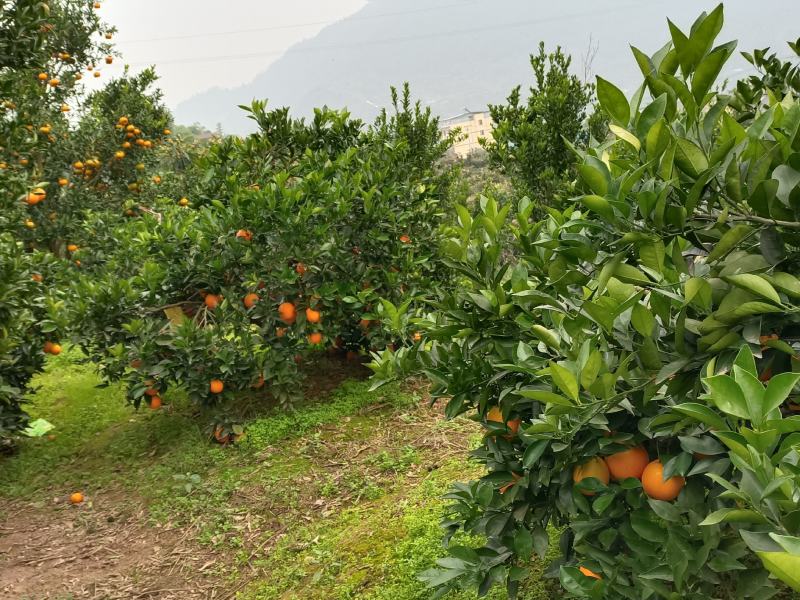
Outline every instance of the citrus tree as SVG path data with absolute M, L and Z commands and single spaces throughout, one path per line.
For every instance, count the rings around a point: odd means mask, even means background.
M 431 112 L 410 101 L 407 89 L 391 113 L 386 113 L 370 128 L 340 112 L 320 109 L 311 123 L 288 119 L 285 109 L 268 112 L 260 102 L 249 109 L 263 130 L 244 139 L 223 138 L 182 175 L 194 193 L 155 202 L 153 210 L 113 230 L 120 250 L 107 256 L 101 272 L 89 274 L 75 282 L 72 307 L 76 340 L 99 365 L 107 378 L 126 380 L 131 402 L 160 406 L 162 392 L 179 385 L 200 403 L 211 403 L 222 397 L 267 391 L 286 404 L 300 393 L 300 366 L 326 347 L 348 352 L 354 360 L 362 349 L 396 342 L 376 321 L 373 312 L 380 296 L 400 301 L 441 284 L 439 252 L 440 226 L 448 219 L 450 175 L 434 165 L 446 148 Z M 207 174 L 198 181 L 190 181 L 199 170 Z
M 723 23 L 723 7 L 700 16 L 687 34 L 670 22 L 671 42 L 652 56 L 632 48 L 645 80 L 631 99 L 603 77 L 597 80 L 597 97 L 610 122 L 607 140 L 585 151 L 577 150 L 580 195 L 537 221 L 527 197 L 513 206 L 482 197 L 476 215 L 459 207 L 459 227 L 445 247 L 461 286 L 435 301 L 431 315 L 392 320 L 424 333 L 417 345 L 375 355 L 376 384 L 415 370 L 430 376 L 434 397 L 448 397 L 446 415 L 468 414 L 485 425 L 486 435 L 472 456 L 488 468 L 482 479 L 453 487 L 445 526 L 448 540 L 460 530 L 485 539 L 479 548 L 450 543 L 450 556 L 421 576 L 440 592 L 474 586 L 482 594 L 501 583 L 513 598 L 532 558 L 547 553 L 549 527 L 560 528 L 560 558 L 549 567 L 569 598 L 767 598 L 781 589 L 770 573 L 795 586 L 791 568 L 797 561 L 798 441 L 795 397 L 799 282 L 796 276 L 800 187 L 800 103 L 792 91 L 766 88 L 743 104 L 715 87 L 721 69 L 734 52 L 735 42 L 714 45 Z

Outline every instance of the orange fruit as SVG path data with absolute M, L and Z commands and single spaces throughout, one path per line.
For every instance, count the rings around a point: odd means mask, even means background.
M 298 262 L 295 268 L 296 273 L 302 276 L 303 275 L 305 274 L 307 270 L 306 266 L 302 262 Z
M 142 363 L 141 359 L 135 359 L 130 362 L 130 367 L 134 369 L 138 369 L 141 368 L 141 367 L 143 363 Z
M 43 277 L 42 275 L 37 273 L 33 273 L 31 276 L 32 280 L 39 283 L 43 281 Z
M 162 405 L 162 401 L 160 397 L 158 396 L 152 396 L 150 400 L 149 406 L 151 410 L 158 410 Z
M 599 457 L 594 457 L 582 464 L 574 466 L 573 475 L 573 479 L 574 483 L 578 483 L 584 479 L 589 478 L 594 478 L 606 485 L 609 483 L 610 475 L 608 467 L 605 461 Z M 584 489 L 581 493 L 587 496 L 593 496 L 595 493 Z
M 112 39 L 113 35 L 110 33 L 106 33 L 105 36 L 105 38 L 109 40 Z
M 421 333 L 419 332 L 415 332 L 412 337 L 413 341 L 417 342 L 421 341 L 422 337 Z
M 80 492 L 75 492 L 70 495 L 69 499 L 72 504 L 79 504 L 83 502 L 84 500 L 84 495 Z
M 236 238 L 245 240 L 246 241 L 251 241 L 253 236 L 251 232 L 247 230 L 243 229 L 241 229 L 236 232 Z
M 369 329 L 372 323 L 370 320 L 366 319 L 361 319 L 359 323 L 360 327 L 364 330 L 365 330 Z
M 280 338 L 285 336 L 286 332 L 286 328 L 281 327 L 277 327 L 279 328 L 276 328 L 276 337 Z
M 308 335 L 308 340 L 310 344 L 315 345 L 321 344 L 323 340 L 323 335 L 319 332 L 313 332 Z
M 95 78 L 99 78 L 101 75 L 102 74 L 98 71 L 95 71 L 93 74 L 93 75 Z
M 311 308 L 307 308 L 305 312 L 307 321 L 311 323 L 319 323 L 321 319 L 321 313 L 318 311 Z
M 288 324 L 294 323 L 296 319 L 296 309 L 293 303 L 289 302 L 284 302 L 278 306 L 278 310 L 279 316 L 282 321 Z
M 189 205 L 189 200 L 186 198 L 184 197 L 180 199 L 178 203 L 179 205 L 185 207 Z
M 46 191 L 41 188 L 35 188 L 28 194 L 26 200 L 27 204 L 33 206 L 46 199 Z
M 105 59 L 106 64 L 112 64 L 113 60 L 113 57 L 111 56 L 106 56 Z
M 68 179 L 62 177 L 58 179 L 58 185 L 62 187 L 66 186 L 69 182 Z
M 116 151 L 114 154 L 114 158 L 119 160 L 124 158 L 125 156 L 125 152 L 120 150 L 121 151 Z
M 254 293 L 250 293 L 245 296 L 243 300 L 244 306 L 248 309 L 252 308 L 259 299 L 258 295 Z
M 44 345 L 43 346 L 43 352 L 48 354 L 52 352 L 53 343 L 49 341 L 45 341 Z
M 73 165 L 74 170 L 79 171 L 84 169 L 84 163 L 80 161 L 76 161 Z
M 124 116 L 121 116 L 118 121 L 118 123 L 119 125 L 124 126 L 128 125 L 129 121 L 128 117 Z
M 259 375 L 257 382 L 252 385 L 253 389 L 258 389 L 262 388 L 265 384 L 265 379 L 263 375 Z
M 407 235 L 404 234 L 400 236 L 399 239 L 402 243 L 407 244 L 411 242 L 411 238 Z
M 56 87 L 60 84 L 60 80 L 56 78 L 53 78 L 49 80 L 49 85 L 52 87 Z
M 213 379 L 215 380 L 211 380 L 209 388 L 210 388 L 211 393 L 218 394 L 222 392 L 224 388 L 224 382 L 218 379 Z
M 660 460 L 656 459 L 647 465 L 642 475 L 642 486 L 646 495 L 651 498 L 664 501 L 671 501 L 678 497 L 685 484 L 684 477 L 674 476 L 665 481 L 663 478 L 663 465 Z
M 47 73 L 41 72 L 37 76 L 39 81 L 44 81 L 48 80 L 48 76 Z
M 36 227 L 35 222 L 29 219 L 25 221 L 25 227 L 29 229 L 33 229 Z
M 503 418 L 501 409 L 497 406 L 493 406 L 486 415 L 487 421 L 503 423 Z M 510 440 L 513 436 L 517 435 L 521 421 L 519 418 L 507 420 L 506 425 L 511 431 L 510 435 L 504 436 Z
M 75 244 L 68 244 L 66 248 L 69 252 L 73 253 L 77 251 L 80 248 Z
M 204 300 L 205 305 L 208 309 L 212 310 L 216 309 L 221 301 L 221 296 L 213 294 L 207 294 Z
M 163 131 L 163 135 L 168 136 L 172 133 L 170 129 L 164 129 Z
M 588 577 L 591 577 L 600 580 L 603 578 L 589 569 L 585 567 L 581 566 L 579 566 L 579 571 L 584 575 Z
M 154 397 L 158 396 L 159 392 L 157 389 L 151 387 L 145 390 L 145 393 L 147 396 Z
M 62 104 L 60 108 L 60 111 L 64 113 L 69 112 L 70 112 L 71 109 L 70 108 L 67 104 Z
M 644 447 L 640 446 L 636 446 L 624 451 L 605 457 L 606 463 L 612 478 L 616 481 L 628 478 L 633 478 L 640 479 L 644 470 L 650 461 L 649 456 Z
M 50 354 L 54 355 L 55 356 L 60 354 L 62 350 L 61 346 L 59 344 L 55 343 L 51 345 Z

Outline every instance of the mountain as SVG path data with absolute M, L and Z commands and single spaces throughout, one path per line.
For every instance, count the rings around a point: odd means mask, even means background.
M 686 31 L 701 10 L 711 10 L 717 2 L 697 0 L 574 0 L 558 2 L 530 0 L 369 0 L 361 11 L 325 28 L 315 37 L 295 45 L 246 85 L 232 89 L 213 88 L 178 105 L 175 119 L 183 123 L 198 122 L 213 128 L 219 122 L 227 133 L 245 133 L 253 128 L 238 104 L 248 104 L 253 98 L 268 98 L 271 107 L 289 106 L 296 116 L 310 115 L 316 106 L 346 107 L 356 116 L 371 120 L 389 100 L 389 86 L 409 81 L 414 94 L 441 116 L 448 117 L 466 109 L 480 110 L 490 103 L 501 101 L 516 84 L 531 85 L 529 57 L 542 39 L 549 49 L 559 45 L 573 56 L 573 66 L 579 75 L 599 73 L 631 92 L 641 81 L 629 49 L 629 43 L 651 54 L 668 40 L 667 16 Z M 726 23 L 719 41 L 738 39 L 740 51 L 771 45 L 782 57 L 789 52 L 784 42 L 800 35 L 795 25 L 800 21 L 800 3 L 795 0 L 765 0 L 761 2 L 729 2 L 726 6 Z M 749 66 L 739 56 L 726 70 L 728 76 L 745 71 Z

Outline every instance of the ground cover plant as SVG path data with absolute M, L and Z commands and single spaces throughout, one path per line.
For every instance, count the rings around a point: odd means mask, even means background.
M 380 380 L 419 369 L 430 377 L 436 397 L 448 397 L 448 415 L 467 413 L 484 423 L 487 437 L 473 456 L 487 467 L 485 476 L 451 490 L 446 539 L 461 530 L 487 538 L 479 548 L 450 542 L 450 557 L 423 576 L 439 592 L 474 587 L 483 595 L 495 584 L 504 585 L 512 598 L 527 575 L 528 560 L 548 552 L 547 527 L 561 526 L 560 558 L 551 565 L 567 597 L 614 598 L 766 598 L 797 587 L 798 418 L 795 414 L 797 298 L 796 253 L 800 108 L 787 67 L 781 76 L 753 77 L 728 94 L 717 88 L 717 76 L 736 48 L 733 42 L 714 45 L 723 23 L 723 8 L 702 15 L 686 34 L 670 22 L 671 41 L 652 57 L 632 48 L 645 80 L 631 99 L 605 78 L 597 77 L 597 99 L 610 120 L 608 138 L 586 152 L 577 149 L 580 195 L 535 221 L 529 199 L 503 205 L 484 197 L 475 213 L 459 208 L 460 229 L 447 246 L 461 286 L 435 303 L 428 317 L 405 321 L 426 333 L 417 346 L 378 356 L 373 366 Z

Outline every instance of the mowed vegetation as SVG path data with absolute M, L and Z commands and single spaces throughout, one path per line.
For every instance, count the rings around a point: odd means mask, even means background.
M 408 85 L 392 90 L 392 103 L 372 124 L 325 107 L 306 120 L 257 100 L 246 108 L 257 131 L 200 144 L 180 135 L 157 90 L 155 72 L 128 73 L 88 95 L 80 82 L 118 59 L 100 2 L 0 0 L 0 447 L 0 591 L 21 598 L 451 599 L 630 598 L 789 598 L 800 591 L 800 328 L 798 322 L 800 291 L 800 66 L 766 50 L 742 53 L 757 73 L 727 86 L 718 79 L 737 44 L 723 41 L 722 4 L 683 29 L 669 22 L 666 45 L 654 52 L 631 49 L 644 81 L 630 97 L 605 77 L 581 82 L 561 49 L 531 56 L 535 86 L 490 109 L 496 128 L 484 144 L 491 176 L 445 159 L 457 132 L 441 137 L 436 116 L 413 99 Z

